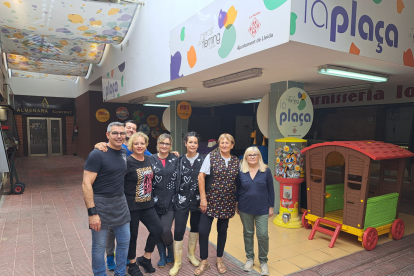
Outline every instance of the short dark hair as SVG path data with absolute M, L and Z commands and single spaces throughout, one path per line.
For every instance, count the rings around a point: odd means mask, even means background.
M 194 131 L 191 131 L 187 133 L 184 137 L 184 141 L 187 142 L 189 141 L 187 140 L 191 137 L 193 137 L 197 138 L 197 142 L 199 143 L 200 141 L 200 137 L 198 133 Z
M 138 126 L 136 122 L 132 120 L 129 120 L 125 122 L 125 127 L 127 123 L 130 123 L 135 124 L 135 125 L 138 130 Z

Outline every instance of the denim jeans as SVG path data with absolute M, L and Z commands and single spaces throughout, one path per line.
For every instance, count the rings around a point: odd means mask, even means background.
M 249 259 L 254 259 L 254 239 L 255 225 L 256 227 L 256 232 L 258 243 L 259 259 L 260 263 L 267 263 L 268 259 L 269 244 L 268 227 L 268 215 L 255 215 L 244 213 L 240 211 L 239 213 L 243 227 L 243 232 L 245 247 L 246 257 Z
M 112 228 L 115 234 L 116 239 L 117 243 L 116 250 L 116 261 L 115 276 L 123 276 L 125 275 L 128 250 L 130 239 L 130 226 L 129 221 L 128 223 L 118 226 Z M 106 276 L 105 249 L 107 233 L 107 229 L 102 229 L 98 232 L 94 230 L 91 230 L 92 234 L 92 269 L 95 276 Z

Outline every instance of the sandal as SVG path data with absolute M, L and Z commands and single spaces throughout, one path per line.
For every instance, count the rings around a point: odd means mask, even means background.
M 203 263 L 201 262 L 199 267 L 194 271 L 194 274 L 198 276 L 203 274 L 204 272 L 210 268 L 210 264 L 207 262 Z
M 227 272 L 226 267 L 223 262 L 223 260 L 218 260 L 216 261 L 218 272 L 221 274 L 223 274 Z

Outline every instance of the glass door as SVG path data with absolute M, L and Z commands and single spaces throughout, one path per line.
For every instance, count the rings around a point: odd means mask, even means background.
M 33 156 L 62 155 L 62 138 L 61 118 L 40 118 L 28 117 L 27 120 L 28 146 L 28 156 Z

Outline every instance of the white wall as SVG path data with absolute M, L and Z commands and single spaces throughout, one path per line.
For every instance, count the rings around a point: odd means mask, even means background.
M 94 65 L 92 70 L 93 72 L 88 79 L 80 78 L 78 84 L 79 95 L 90 90 L 89 84 L 93 82 L 103 75 L 109 72 L 125 61 L 126 63 L 124 83 L 126 83 L 129 93 L 137 91 L 170 81 L 170 60 L 169 37 L 172 29 L 192 16 L 214 1 L 212 0 L 177 0 L 173 1 L 157 0 L 147 0 L 136 16 L 128 33 L 125 40 L 122 43 L 122 52 L 119 45 L 115 46 L 111 45 L 104 51 L 108 51 L 105 59 L 101 67 Z

